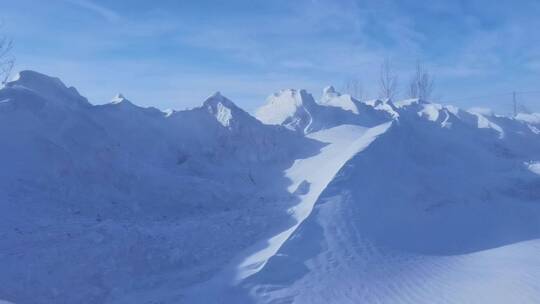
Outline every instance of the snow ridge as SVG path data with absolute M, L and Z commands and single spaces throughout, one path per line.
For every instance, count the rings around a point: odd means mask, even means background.
M 137 106 L 119 93 L 107 104 L 93 105 L 57 78 L 26 70 L 0 90 L 0 243 L 1 249 L 0 298 L 15 303 L 123 303 L 146 302 L 179 303 L 406 303 L 532 303 L 540 297 L 540 225 L 540 159 L 540 127 L 535 114 L 504 117 L 482 109 L 465 110 L 418 99 L 359 101 L 328 86 L 318 100 L 303 89 L 286 89 L 271 95 L 253 117 L 217 91 L 198 107 L 183 111 L 165 111 Z

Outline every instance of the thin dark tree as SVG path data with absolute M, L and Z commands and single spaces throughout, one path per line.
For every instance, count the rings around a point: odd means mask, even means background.
M 350 95 L 354 98 L 358 100 L 362 100 L 364 97 L 364 89 L 361 80 L 357 78 L 350 78 L 345 81 L 343 90 L 344 92 L 345 93 Z
M 380 74 L 379 93 L 379 97 L 383 99 L 389 100 L 393 100 L 397 93 L 398 78 L 393 69 L 391 63 L 389 59 L 385 59 L 381 65 Z
M 10 76 L 14 66 L 15 60 L 11 54 L 13 43 L 11 39 L 6 36 L 0 36 L 0 84 L 3 85 L 7 82 Z M 0 29 L 3 28 L 3 24 L 0 24 Z
M 433 92 L 434 86 L 434 81 L 432 76 L 422 63 L 423 62 L 417 61 L 415 73 L 412 78 L 409 87 L 409 98 L 418 98 L 422 100 L 429 100 Z

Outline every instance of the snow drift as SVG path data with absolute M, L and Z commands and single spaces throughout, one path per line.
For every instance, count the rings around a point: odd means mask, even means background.
M 140 108 L 121 95 L 110 103 L 97 106 L 91 105 L 72 88 L 67 87 L 57 79 L 27 71 L 0 91 L 0 229 L 2 233 L 0 259 L 3 271 L 0 277 L 0 297 L 16 303 L 37 302 L 100 303 L 120 301 L 145 289 L 151 301 L 150 291 L 168 281 L 177 289 L 208 278 L 240 250 L 268 234 L 271 226 L 289 225 L 286 209 L 295 203 L 295 199 L 285 190 L 289 182 L 282 173 L 295 159 L 315 154 L 323 144 L 302 137 L 279 126 L 265 126 L 218 93 L 212 96 L 199 108 L 166 114 L 154 108 Z
M 540 168 L 540 131 L 534 114 L 510 118 L 483 111 L 465 110 L 414 99 L 399 101 L 359 101 L 328 86 L 318 101 L 304 90 L 285 89 L 271 96 L 253 117 L 218 92 L 210 97 L 198 109 L 164 112 L 154 108 L 140 108 L 119 93 L 109 104 L 95 106 L 59 80 L 27 70 L 0 91 L 0 250 L 0 299 L 15 303 L 359 303 L 532 303 L 540 297 Z
M 372 127 L 389 120 L 390 116 L 385 112 L 377 108 L 371 107 L 353 98 L 349 95 L 342 95 L 335 91 L 334 87 L 329 87 L 324 90 L 323 95 L 319 104 L 315 101 L 312 95 L 303 90 L 287 89 L 274 94 L 267 99 L 267 103 L 256 111 L 256 117 L 264 123 L 274 125 L 282 125 L 289 129 L 304 133 L 308 133 L 344 124 L 355 124 Z

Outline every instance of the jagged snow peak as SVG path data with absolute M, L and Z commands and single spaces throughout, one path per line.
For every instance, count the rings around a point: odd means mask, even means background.
M 331 85 L 326 87 L 323 90 L 323 95 L 332 96 L 339 96 L 340 94 L 335 90 L 334 86 Z
M 80 107 L 85 99 L 56 79 L 28 70 L 0 91 L 0 249 L 0 265 L 7 265 L 0 273 L 0 295 L 10 295 L 9 302 L 22 303 L 40 301 L 44 303 L 125 303 L 152 302 L 175 303 L 432 303 L 435 298 L 451 303 L 526 303 L 539 298 L 540 200 L 540 137 L 534 115 L 509 118 L 416 100 L 360 102 L 327 86 L 318 102 L 304 90 L 284 90 L 270 96 L 257 115 L 264 125 L 218 92 L 204 101 L 203 105 L 189 110 L 161 112 L 132 105 L 120 94 L 110 104 Z M 14 279 L 31 264 L 33 281 L 26 285 Z
M 49 102 L 62 103 L 69 106 L 86 106 L 90 105 L 86 98 L 82 97 L 74 87 L 67 87 L 58 77 L 52 77 L 30 70 L 24 70 L 17 74 L 12 81 L 8 82 L 5 86 L 6 89 L 25 90 L 39 94 L 43 98 L 49 101 Z M 67 102 L 69 101 L 75 101 L 73 102 Z
M 386 102 L 382 101 L 384 100 L 378 99 L 372 99 L 368 100 L 363 100 L 362 102 L 367 105 L 374 107 L 375 107 Z
M 34 72 L 26 72 L 0 90 L 0 229 L 1 265 L 11 265 L 0 272 L 0 303 L 7 294 L 14 303 L 36 302 L 53 303 L 151 302 L 165 297 L 174 289 L 178 290 L 205 280 L 227 264 L 237 254 L 258 240 L 270 224 L 280 227 L 290 222 L 285 210 L 295 202 L 283 185 L 289 183 L 283 173 L 294 161 L 315 153 L 323 144 L 280 127 L 264 125 L 219 94 L 212 95 L 201 107 L 165 115 L 157 110 L 128 105 L 123 101 L 118 104 L 79 106 L 80 97 L 75 95 L 58 80 Z M 37 281 L 29 285 L 8 279 L 17 276 L 32 264 L 32 275 Z M 167 287 L 163 280 L 168 273 L 174 286 Z M 134 287 L 132 280 L 136 280 L 142 284 Z M 17 255 L 22 250 L 29 254 Z M 109 296 L 118 290 L 118 296 Z M 156 292 L 163 287 L 164 293 Z M 125 100 L 119 95 L 117 101 Z
M 217 105 L 217 109 L 215 114 L 216 118 L 222 125 L 226 127 L 230 127 L 231 121 L 233 118 L 231 109 L 223 105 L 223 103 L 218 103 Z
M 338 107 L 348 111 L 352 111 L 355 115 L 359 113 L 357 102 L 353 97 L 347 94 L 343 95 L 336 91 L 333 86 L 329 86 L 324 89 L 319 103 L 322 105 Z
M 320 101 L 316 102 L 312 95 L 303 90 L 295 90 L 293 89 L 283 90 L 270 96 L 267 100 L 266 104 L 256 111 L 256 117 L 264 123 L 281 125 L 291 130 L 306 134 L 333 127 L 344 124 L 351 124 L 371 127 L 393 119 L 386 110 L 380 110 L 364 104 L 354 99 L 348 95 L 341 95 L 332 87 L 327 87 L 324 91 Z
M 267 98 L 266 104 L 257 110 L 255 115 L 257 119 L 266 124 L 275 125 L 282 125 L 291 130 L 299 130 L 303 132 L 307 130 L 314 118 L 311 115 L 311 111 L 316 105 L 315 101 L 311 95 L 304 90 L 286 89 L 273 94 Z
M 426 104 L 418 113 L 419 116 L 424 117 L 429 120 L 432 121 L 437 121 L 439 117 L 440 111 L 443 109 L 442 105 L 438 104 Z
M 130 101 L 126 99 L 123 94 L 119 93 L 113 97 L 110 102 L 110 103 L 114 104 L 118 104 L 123 102 Z
M 234 122 L 234 119 L 239 119 L 232 113 L 241 111 L 234 103 L 225 97 L 218 91 L 214 93 L 214 94 L 207 98 L 203 105 L 216 119 L 221 125 L 227 128 L 231 128 Z

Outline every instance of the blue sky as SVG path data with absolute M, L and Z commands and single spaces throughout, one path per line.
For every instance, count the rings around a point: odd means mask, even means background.
M 52 0 L 46 1 L 18 0 L 4 3 L 0 16 L 5 21 L 4 32 L 14 39 L 17 70 L 31 69 L 59 77 L 66 83 L 74 86 L 93 103 L 104 103 L 120 91 L 136 104 L 178 109 L 196 106 L 217 89 L 250 112 L 263 103 L 267 95 L 283 88 L 306 88 L 318 98 L 323 87 L 331 83 L 339 89 L 348 78 L 361 79 L 368 97 L 376 97 L 379 65 L 384 58 L 390 58 L 398 74 L 403 94 L 415 62 L 421 59 L 435 76 L 436 88 L 434 96 L 442 102 L 464 107 L 487 106 L 499 112 L 510 112 L 511 95 L 501 95 L 511 91 L 533 91 L 540 88 L 540 2 L 533 0 L 511 1 L 417 1 L 405 0 L 355 1 L 351 0 L 243 1 L 186 1 Z M 540 110 L 540 93 L 517 95 L 521 101 L 534 110 Z

